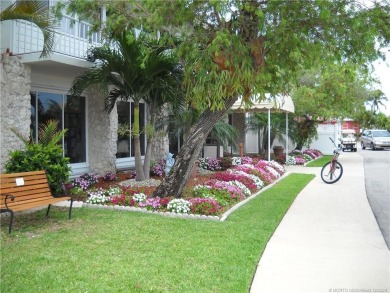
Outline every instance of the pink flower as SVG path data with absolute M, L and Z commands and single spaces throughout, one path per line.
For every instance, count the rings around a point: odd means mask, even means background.
M 218 202 L 217 200 L 210 198 L 203 198 L 197 197 L 199 198 L 192 198 L 188 200 L 191 202 L 190 210 L 194 214 L 213 215 L 217 215 L 221 210 L 222 208 Z

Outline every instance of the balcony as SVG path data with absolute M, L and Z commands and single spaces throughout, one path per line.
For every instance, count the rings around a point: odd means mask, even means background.
M 54 41 L 53 52 L 50 57 L 41 60 L 49 60 L 60 62 L 59 60 L 74 59 L 74 63 L 87 60 L 87 52 L 89 48 L 101 45 L 101 33 L 94 33 L 90 34 L 91 27 L 88 23 L 77 21 L 76 19 L 66 16 L 64 16 L 57 28 Z M 15 20 L 13 21 L 6 21 L 2 23 L 1 34 L 1 52 L 5 52 L 8 47 L 14 55 L 23 55 L 24 62 L 35 62 L 40 60 L 39 57 L 43 46 L 43 35 L 40 29 L 35 25 L 29 22 L 22 20 Z

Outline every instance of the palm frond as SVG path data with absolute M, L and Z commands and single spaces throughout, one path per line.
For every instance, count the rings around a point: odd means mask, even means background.
M 118 99 L 119 98 L 123 98 L 127 99 L 128 97 L 126 93 L 120 89 L 115 88 L 111 90 L 105 100 L 105 110 L 108 114 L 109 113 L 112 111 L 116 104 L 116 102 Z
M 211 132 L 212 137 L 216 138 L 223 146 L 225 148 L 227 148 L 229 143 L 233 145 L 233 147 L 237 148 L 237 142 L 239 137 L 239 133 L 238 129 L 222 120 L 219 120 L 214 126 Z
M 48 120 L 45 124 L 41 124 L 39 125 L 38 134 L 38 143 L 39 143 L 45 146 L 52 146 L 57 144 L 60 142 L 67 131 L 67 129 L 62 130 L 58 130 L 58 127 L 59 121 L 55 120 Z
M 20 139 L 21 139 L 25 146 L 27 146 L 32 143 L 32 137 L 30 133 L 30 137 L 27 137 L 22 134 L 19 130 L 15 128 L 11 128 L 10 130 Z

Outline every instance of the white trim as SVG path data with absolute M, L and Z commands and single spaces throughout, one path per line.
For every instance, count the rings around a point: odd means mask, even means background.
M 71 167 L 71 173 L 70 178 L 74 178 L 78 177 L 83 174 L 85 173 L 89 173 L 89 163 L 85 162 L 87 163 L 78 163 L 68 164 L 69 167 Z
M 117 158 L 116 161 L 116 168 L 117 170 L 121 170 L 134 169 L 135 167 L 135 157 L 128 157 L 126 158 Z M 144 156 L 142 156 L 142 161 L 144 160 Z

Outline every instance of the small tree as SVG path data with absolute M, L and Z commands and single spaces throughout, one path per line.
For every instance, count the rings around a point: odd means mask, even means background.
M 142 99 L 149 103 L 152 110 L 149 122 L 154 123 L 155 113 L 164 102 L 168 102 L 176 96 L 180 97 L 179 91 L 180 81 L 180 71 L 177 67 L 177 63 L 166 47 L 153 47 L 147 36 L 137 37 L 130 31 L 118 34 L 112 33 L 111 42 L 101 47 L 95 47 L 90 50 L 91 56 L 97 61 L 94 66 L 88 69 L 75 79 L 69 92 L 73 96 L 81 96 L 84 91 L 92 87 L 99 91 L 105 98 L 106 111 L 110 113 L 115 106 L 118 99 L 127 100 L 133 99 L 134 105 L 134 121 L 129 132 L 134 139 L 134 152 L 137 181 L 142 181 L 148 178 L 149 172 L 152 137 L 153 131 L 147 131 L 148 144 L 144 164 L 142 165 L 140 135 L 145 129 L 140 129 L 140 109 L 139 104 Z M 112 49 L 111 44 L 116 46 Z
M 246 125 L 246 130 L 256 131 L 259 136 L 259 152 L 268 148 L 268 115 L 264 113 L 256 113 L 251 115 L 247 118 Z M 278 140 L 284 140 L 283 135 L 285 132 L 286 119 L 285 114 L 279 113 L 273 113 L 271 117 L 270 126 L 271 124 L 270 141 L 270 145 L 272 145 L 274 140 L 278 137 Z

